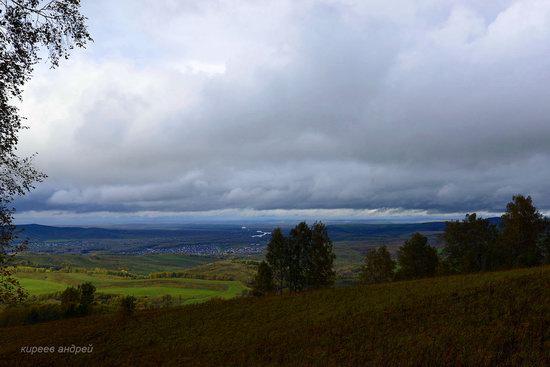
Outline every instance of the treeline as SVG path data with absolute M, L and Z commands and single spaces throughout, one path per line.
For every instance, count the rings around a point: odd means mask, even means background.
M 136 275 L 138 274 L 131 273 L 124 269 L 119 270 L 115 270 L 96 267 L 94 268 L 88 268 L 69 266 L 64 265 L 60 266 L 45 266 L 33 264 L 29 262 L 25 262 L 26 265 L 17 265 L 12 267 L 12 272 L 27 273 L 51 273 L 55 272 L 62 273 L 74 273 L 97 274 L 101 274 L 117 276 L 131 278 L 133 279 L 144 278 L 144 276 Z
M 221 275 L 211 274 L 199 273 L 180 271 L 175 271 L 171 272 L 158 272 L 150 273 L 149 277 L 152 279 L 171 278 L 186 278 L 191 279 L 210 280 L 229 281 L 233 281 L 237 280 L 237 277 L 232 275 Z
M 292 292 L 325 287 L 332 285 L 335 279 L 335 273 L 333 269 L 334 255 L 331 241 L 328 235 L 326 227 L 323 223 L 319 222 L 314 223 L 311 228 L 303 221 L 292 229 L 287 237 L 279 227 L 272 232 L 271 240 L 268 245 L 267 250 L 266 261 L 261 262 L 258 268 L 258 272 L 254 280 L 253 294 L 258 295 L 270 292 L 277 292 L 282 294 L 285 289 Z
M 75 287 L 69 286 L 62 292 L 54 296 L 59 299 L 60 303 L 54 303 L 34 304 L 28 305 L 24 304 L 6 308 L 1 314 L 0 325 L 13 325 L 23 323 L 33 323 L 85 315 L 90 314 L 94 303 L 96 288 L 91 282 L 86 282 Z M 32 298 L 36 301 L 36 296 Z
M 250 283 L 255 272 L 260 262 L 255 260 L 230 259 L 232 260 L 221 261 L 209 264 L 201 265 L 194 268 L 182 270 L 171 271 L 153 272 L 149 274 L 149 278 L 153 279 L 166 278 L 183 278 L 207 280 L 232 281 L 238 281 L 240 280 L 246 283 Z
M 377 283 L 395 280 L 421 278 L 439 275 L 502 270 L 521 267 L 528 267 L 550 263 L 550 221 L 537 210 L 529 196 L 517 195 L 509 202 L 498 226 L 487 219 L 478 217 L 476 213 L 466 215 L 465 220 L 448 222 L 443 235 L 444 247 L 441 253 L 428 244 L 428 238 L 417 232 L 398 249 L 396 262 L 392 259 L 385 246 L 367 253 L 361 275 L 361 281 L 365 283 Z
M 494 224 L 490 220 L 479 217 L 476 213 L 466 215 L 463 221 L 449 221 L 442 236 L 444 247 L 439 251 L 428 243 L 428 238 L 420 233 L 413 234 L 398 250 L 394 259 L 384 245 L 368 252 L 360 274 L 360 281 L 367 284 L 429 277 L 440 275 L 492 271 L 533 266 L 550 263 L 550 220 L 542 215 L 535 207 L 530 196 L 516 195 L 508 204 L 499 224 Z M 260 263 L 253 284 L 253 294 L 293 292 L 330 286 L 334 283 L 335 277 L 333 266 L 335 256 L 332 250 L 332 242 L 323 223 L 317 221 L 311 228 L 303 222 L 294 227 L 286 237 L 279 227 L 274 230 L 267 248 L 266 260 Z
M 67 287 L 64 291 L 48 295 L 32 296 L 24 303 L 11 305 L 3 309 L 0 315 L 0 326 L 9 326 L 42 322 L 82 316 L 93 314 L 110 313 L 116 308 L 122 316 L 130 315 L 135 310 L 138 299 L 132 296 L 125 296 L 106 294 L 96 294 L 96 288 L 91 282 L 85 282 L 75 287 L 71 286 Z M 161 298 L 153 300 L 148 308 L 155 308 L 164 307 L 172 305 L 174 301 L 171 296 L 167 295 Z M 49 302 L 55 300 L 60 302 Z M 44 303 L 38 301 L 48 301 Z

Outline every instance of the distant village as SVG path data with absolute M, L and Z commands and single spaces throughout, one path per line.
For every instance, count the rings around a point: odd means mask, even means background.
M 142 239 L 130 240 L 94 240 L 90 239 L 80 240 L 63 240 L 33 241 L 27 244 L 28 250 L 32 252 L 59 253 L 75 253 L 82 254 L 100 251 L 104 251 L 115 252 L 121 254 L 135 255 L 156 254 L 184 254 L 201 256 L 246 255 L 259 254 L 265 250 L 270 233 L 258 230 L 250 236 L 251 242 L 247 244 L 234 243 L 190 244 L 186 244 L 174 245 L 174 242 L 181 242 L 182 238 L 169 239 L 165 238 L 161 239 L 154 239 L 146 240 Z

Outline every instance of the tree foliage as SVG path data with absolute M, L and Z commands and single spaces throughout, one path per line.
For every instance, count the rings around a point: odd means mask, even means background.
M 77 314 L 78 307 L 80 303 L 81 299 L 81 294 L 78 288 L 71 287 L 67 287 L 61 295 L 61 305 L 64 312 L 66 316 L 73 316 Z
M 37 171 L 32 165 L 32 157 L 18 157 L 17 150 L 19 133 L 24 128 L 23 119 L 13 100 L 21 100 L 24 85 L 30 78 L 34 67 L 41 59 L 42 55 L 46 54 L 52 68 L 57 67 L 60 59 L 68 58 L 71 50 L 75 47 L 83 47 L 91 39 L 86 27 L 86 19 L 80 12 L 80 0 L 52 0 L 48 1 L 32 0 L 0 0 L 0 229 L 0 304 L 16 302 L 24 298 L 24 292 L 10 270 L 10 258 L 23 247 L 13 245 L 13 241 L 18 237 L 12 224 L 14 208 L 9 207 L 15 196 L 22 195 L 32 189 L 34 184 L 43 180 L 45 175 Z
M 456 221 L 448 222 L 443 237 L 445 243 L 444 254 L 449 267 L 452 272 L 466 273 L 490 270 L 497 262 L 496 242 L 498 237 L 497 227 L 488 220 L 479 217 L 475 213 L 467 214 L 462 222 Z
M 426 237 L 419 233 L 415 233 L 409 240 L 405 241 L 404 245 L 399 248 L 398 253 L 398 259 L 399 269 L 397 274 L 400 279 L 413 279 L 434 276 L 439 262 L 438 255 L 436 249 L 430 246 Z
M 124 316 L 128 316 L 134 313 L 134 312 L 136 308 L 137 301 L 136 297 L 128 295 L 121 298 L 119 306 L 119 310 L 122 315 Z
M 391 258 L 390 254 L 387 250 L 386 246 L 382 246 L 377 249 L 370 250 L 365 257 L 365 263 L 362 269 L 360 277 L 360 282 L 367 284 L 372 284 L 392 281 L 394 277 L 394 272 L 396 264 Z
M 68 287 L 61 293 L 61 305 L 63 312 L 66 316 L 84 315 L 88 313 L 92 304 L 93 304 L 95 296 L 96 288 L 91 282 L 86 282 L 74 287 Z
M 271 240 L 268 244 L 267 250 L 266 259 L 272 271 L 273 281 L 274 285 L 282 294 L 282 292 L 287 280 L 290 254 L 289 249 L 289 241 L 283 234 L 281 228 L 276 228 L 272 231 Z
M 96 286 L 89 282 L 78 285 L 78 290 L 80 293 L 80 303 L 79 307 L 80 311 L 84 314 L 88 313 L 90 307 L 93 303 L 96 290 Z
M 542 263 L 546 264 L 550 264 L 550 221 L 547 217 L 544 220 L 544 229 L 538 241 L 538 246 L 540 249 L 542 257 Z
M 335 257 L 332 244 L 325 225 L 320 222 L 315 222 L 311 228 L 305 222 L 301 222 L 291 230 L 288 237 L 284 236 L 281 229 L 277 228 L 273 231 L 266 258 L 268 264 L 272 271 L 275 289 L 281 294 L 285 288 L 293 292 L 309 289 L 326 287 L 334 284 L 335 273 L 333 269 L 333 264 Z
M 545 229 L 545 222 L 543 216 L 535 207 L 530 196 L 515 195 L 511 202 L 507 204 L 506 211 L 502 218 L 502 229 L 501 242 L 504 249 L 503 264 L 508 267 L 514 267 L 531 266 L 539 264 L 543 257 L 542 251 L 539 247 L 539 240 Z
M 273 277 L 273 273 L 271 267 L 263 260 L 258 267 L 258 271 L 254 279 L 253 290 L 253 294 L 259 296 L 272 292 L 274 289 Z
M 444 260 L 452 272 L 459 272 L 463 273 L 533 266 L 550 262 L 550 222 L 536 209 L 530 196 L 515 195 L 507 205 L 506 211 L 501 218 L 500 228 L 492 224 L 488 220 L 477 217 L 475 213 L 469 215 L 461 222 L 448 222 L 443 238 L 445 242 L 444 255 Z
M 310 254 L 306 277 L 307 281 L 307 286 L 310 288 L 321 288 L 333 285 L 335 280 L 335 272 L 333 268 L 333 264 L 336 256 L 333 252 L 333 245 L 328 233 L 326 226 L 320 222 L 315 222 L 312 227 Z

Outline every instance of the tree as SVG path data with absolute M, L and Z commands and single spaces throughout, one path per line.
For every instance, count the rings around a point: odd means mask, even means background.
M 289 255 L 287 260 L 289 269 L 288 274 L 288 287 L 290 291 L 296 292 L 307 288 L 306 270 L 310 263 L 310 252 L 311 238 L 312 234 L 310 229 L 305 222 L 301 222 L 290 231 L 289 240 Z
M 397 276 L 401 279 L 410 279 L 434 276 L 438 265 L 439 260 L 436 249 L 428 245 L 428 238 L 419 233 L 415 233 L 409 240 L 405 241 L 404 245 L 399 248 L 398 253 L 398 258 L 399 268 Z
M 444 252 L 445 260 L 452 272 L 466 273 L 473 272 L 485 271 L 495 266 L 495 247 L 498 233 L 496 225 L 492 224 L 489 220 L 477 217 L 475 213 L 466 215 L 463 221 L 453 221 L 447 223 L 443 237 L 445 244 Z
M 387 250 L 386 246 L 382 246 L 377 249 L 371 250 L 367 253 L 360 277 L 360 282 L 367 284 L 383 283 L 392 281 L 394 277 L 394 271 L 396 264 L 391 258 L 390 254 Z
M 504 265 L 508 267 L 512 267 L 533 266 L 541 263 L 543 256 L 541 248 L 539 246 L 540 238 L 543 234 L 545 229 L 545 224 L 543 216 L 534 206 L 530 196 L 525 197 L 521 195 L 515 195 L 511 202 L 507 204 L 506 211 L 502 218 L 502 233 L 500 239 L 504 247 L 503 260 Z
M 540 236 L 538 245 L 541 251 L 542 259 L 542 263 L 546 264 L 550 264 L 550 220 L 547 218 L 545 218 L 543 223 L 544 229 L 542 235 Z
M 0 304 L 12 304 L 17 303 L 23 300 L 27 297 L 27 293 L 20 285 L 17 279 L 13 277 L 13 269 L 10 268 L 12 258 L 14 257 L 17 252 L 23 249 L 24 245 L 16 246 L 9 246 L 15 237 L 15 228 L 11 223 L 11 212 L 5 210 L 1 204 L 0 206 Z
M 328 235 L 326 227 L 323 223 L 319 222 L 313 223 L 311 238 L 310 255 L 309 257 L 310 263 L 307 269 L 308 273 L 306 274 L 307 282 L 310 288 L 320 288 L 329 286 L 334 284 L 335 277 L 335 273 L 333 269 L 333 264 L 335 257 L 332 242 Z
M 281 228 L 275 228 L 272 233 L 270 242 L 268 243 L 267 250 L 266 259 L 273 273 L 273 280 L 278 291 L 281 295 L 285 286 L 285 282 L 288 278 L 288 265 L 289 252 L 288 239 L 283 234 Z
M 78 286 L 78 290 L 80 293 L 80 303 L 79 308 L 81 313 L 85 314 L 89 311 L 89 307 L 93 304 L 96 288 L 92 283 L 86 282 Z
M 5 304 L 14 304 L 22 301 L 27 297 L 27 293 L 21 286 L 18 280 L 13 276 L 14 268 L 14 264 L 13 260 L 17 253 L 25 249 L 27 242 L 23 241 L 18 244 L 14 242 L 19 237 L 15 227 L 12 223 L 13 219 L 13 209 L 8 209 L 7 205 L 13 196 L 9 193 L 10 187 L 6 190 L 4 186 L 5 176 L 1 166 L 3 162 L 0 162 L 0 305 Z
M 17 239 L 17 234 L 12 224 L 14 209 L 9 206 L 16 196 L 23 195 L 33 188 L 34 184 L 43 180 L 46 176 L 32 167 L 32 157 L 19 157 L 16 153 L 19 133 L 24 127 L 18 108 L 13 104 L 13 100 L 21 100 L 24 85 L 30 78 L 35 64 L 40 61 L 41 47 L 45 47 L 52 68 L 57 67 L 60 59 L 69 57 L 70 51 L 75 47 L 83 47 L 91 39 L 85 24 L 86 18 L 80 14 L 80 0 L 53 0 L 45 2 L 37 0 L 0 0 L 0 229 L 0 304 L 16 302 L 24 298 L 25 293 L 13 275 L 11 269 L 13 255 L 24 248 L 25 242 L 20 246 L 13 245 L 13 241 Z
M 290 255 L 289 260 L 288 284 L 291 291 L 298 291 L 306 289 L 311 289 L 331 286 L 334 282 L 335 274 L 333 268 L 333 264 L 335 257 L 332 248 L 332 242 L 329 237 L 325 225 L 320 222 L 316 222 L 311 229 L 306 222 L 301 222 L 290 231 L 289 240 Z
M 292 292 L 308 289 L 319 288 L 329 286 L 334 283 L 335 274 L 333 267 L 335 256 L 333 252 L 332 242 L 329 237 L 326 227 L 322 222 L 315 222 L 311 229 L 305 222 L 301 222 L 292 229 L 288 237 L 284 236 L 280 228 L 276 228 L 273 232 L 271 240 L 268 246 L 266 258 L 273 275 L 276 288 L 281 295 L 285 288 Z
M 266 261 L 262 261 L 258 267 L 258 271 L 254 279 L 253 290 L 254 295 L 260 296 L 273 291 L 275 289 L 273 281 L 273 275 L 272 270 Z
M 71 287 L 67 287 L 61 295 L 61 305 L 64 312 L 66 316 L 72 316 L 76 315 L 78 306 L 79 306 L 81 299 L 81 294 L 78 288 Z

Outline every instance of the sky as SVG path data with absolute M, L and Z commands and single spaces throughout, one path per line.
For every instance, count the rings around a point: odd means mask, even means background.
M 32 192 L 16 201 L 18 223 L 83 223 L 182 220 L 186 218 L 246 217 L 349 218 L 455 217 L 474 211 L 488 215 L 501 213 L 514 194 L 530 194 L 541 211 L 550 210 L 550 56 L 550 1 L 341 0 L 257 1 L 94 0 L 82 2 L 94 42 L 53 70 L 41 63 L 26 87 L 21 109 L 30 128 L 22 133 L 20 155 L 37 154 L 35 165 L 50 177 Z

